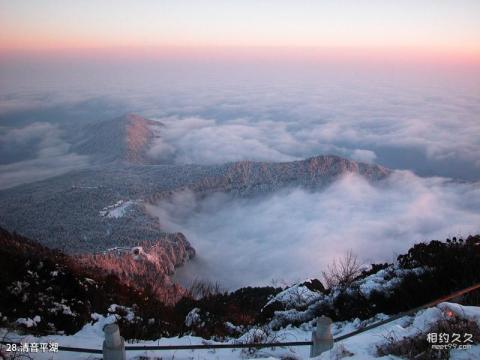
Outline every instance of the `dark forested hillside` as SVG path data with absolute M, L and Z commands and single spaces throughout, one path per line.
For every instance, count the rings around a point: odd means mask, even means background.
M 58 331 L 73 333 L 77 331 L 86 323 L 92 320 L 92 313 L 105 313 L 111 304 L 117 303 L 124 304 L 133 304 L 142 300 L 145 292 L 123 284 L 116 275 L 105 272 L 101 268 L 85 267 L 81 266 L 75 259 L 57 250 L 51 250 L 37 243 L 17 234 L 12 234 L 0 228 L 0 310 L 3 326 L 27 328 L 29 332 L 38 333 L 54 333 Z M 157 300 L 151 298 L 152 304 Z
M 22 236 L 0 229 L 0 317 L 3 327 L 22 329 L 30 333 L 74 333 L 87 323 L 95 320 L 98 314 L 116 316 L 125 338 L 150 339 L 187 333 L 216 338 L 240 335 L 252 327 L 265 326 L 276 329 L 308 322 L 320 315 L 331 316 L 335 321 L 370 318 L 379 313 L 394 314 L 425 303 L 480 281 L 480 275 L 477 270 L 480 262 L 480 236 L 417 244 L 405 254 L 399 256 L 396 264 L 381 264 L 373 265 L 350 282 L 325 288 L 319 280 L 311 280 L 284 288 L 262 287 L 247 287 L 228 293 L 207 284 L 198 284 L 196 289 L 183 290 L 177 293 L 177 302 L 165 304 L 148 278 L 143 278 L 134 269 L 150 269 L 137 254 L 125 254 L 118 259 L 113 259 L 113 254 L 91 262 L 80 261 L 57 250 L 52 250 Z M 478 294 L 474 293 L 461 299 L 462 303 L 476 305 L 480 303 Z M 127 265 L 121 272 L 123 260 Z M 145 256 L 152 250 L 146 249 Z

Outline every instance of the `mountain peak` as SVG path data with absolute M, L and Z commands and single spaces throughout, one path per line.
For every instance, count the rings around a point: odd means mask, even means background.
M 150 120 L 138 115 L 130 113 L 116 118 L 89 125 L 82 133 L 82 137 L 73 148 L 75 152 L 92 156 L 94 161 L 126 161 L 130 163 L 143 164 L 150 162 L 146 154 L 148 149 L 156 135 L 155 129 L 164 125 L 159 122 Z
M 124 153 L 124 160 L 133 163 L 144 163 L 149 161 L 146 156 L 146 152 L 152 141 L 155 137 L 155 133 L 153 129 L 161 124 L 134 114 L 129 114 L 125 116 L 126 150 Z

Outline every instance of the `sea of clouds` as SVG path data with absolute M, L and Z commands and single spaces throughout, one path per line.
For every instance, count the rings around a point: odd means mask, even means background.
M 377 184 L 370 184 L 355 176 L 348 176 L 322 191 L 312 193 L 301 189 L 287 189 L 260 199 L 231 199 L 221 193 L 199 202 L 191 193 L 177 194 L 170 202 L 152 205 L 151 210 L 167 230 L 184 232 L 198 252 L 197 258 L 179 271 L 179 280 L 187 282 L 194 277 L 209 278 L 231 288 L 249 284 L 266 284 L 273 280 L 290 282 L 308 277 L 317 277 L 333 258 L 353 249 L 363 262 L 390 261 L 415 242 L 480 232 L 480 160 L 480 88 L 477 70 L 471 72 L 460 69 L 429 69 L 334 67 L 326 68 L 314 63 L 284 67 L 270 64 L 262 67 L 225 64 L 183 64 L 179 65 L 131 64 L 127 67 L 109 63 L 99 66 L 70 63 L 64 65 L 57 63 L 46 66 L 0 66 L 0 80 L 4 85 L 0 90 L 0 189 L 50 177 L 90 165 L 93 159 L 73 153 L 70 147 L 84 124 L 111 119 L 126 113 L 136 113 L 163 123 L 148 154 L 159 163 L 178 164 L 211 164 L 242 160 L 271 161 L 293 161 L 321 154 L 334 154 L 403 171 L 397 171 L 387 180 Z
M 47 178 L 87 166 L 88 162 L 88 157 L 69 152 L 70 145 L 62 138 L 62 132 L 58 126 L 45 122 L 33 122 L 23 127 L 17 128 L 10 128 L 0 135 L 0 152 L 2 156 L 0 160 L 0 189 L 6 188 Z
M 166 124 L 148 153 L 153 159 L 163 162 L 209 164 L 236 160 L 287 161 L 330 153 L 366 162 L 375 162 L 391 168 L 410 169 L 423 176 L 444 176 L 472 180 L 480 180 L 480 120 L 480 90 L 478 68 L 470 71 L 454 68 L 442 69 L 390 67 L 365 67 L 312 64 L 271 64 L 251 65 L 217 63 L 147 64 L 117 64 L 113 62 L 95 65 L 73 62 L 66 65 L 56 62 L 43 66 L 38 65 L 26 67 L 0 65 L 0 78 L 6 85 L 0 91 L 0 139 L 9 138 L 8 131 L 35 123 L 53 123 L 63 135 L 62 139 L 68 144 L 73 118 L 76 125 L 96 119 L 100 122 L 131 111 Z
M 290 188 L 258 199 L 232 199 L 224 194 L 217 194 L 200 201 L 190 192 L 177 193 L 171 200 L 150 206 L 148 210 L 159 219 L 161 225 L 169 231 L 182 231 L 197 250 L 197 257 L 176 272 L 178 280 L 186 285 L 197 279 L 208 279 L 230 289 L 248 285 L 282 284 L 314 277 L 318 278 L 329 263 L 350 251 L 357 255 L 362 263 L 394 261 L 397 255 L 406 251 L 412 244 L 433 239 L 443 240 L 447 237 L 475 234 L 480 231 L 480 184 L 451 182 L 443 178 L 421 178 L 408 171 L 396 171 L 386 180 L 373 185 L 357 175 L 347 175 L 324 190 L 312 192 L 299 188 Z

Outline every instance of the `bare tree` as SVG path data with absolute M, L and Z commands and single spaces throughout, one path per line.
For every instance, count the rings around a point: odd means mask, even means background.
M 362 273 L 363 267 L 359 261 L 357 256 L 350 250 L 341 258 L 335 259 L 329 266 L 328 264 L 327 270 L 322 272 L 323 277 L 328 288 L 331 288 L 337 286 L 345 287 L 348 286 Z
M 226 291 L 221 285 L 215 282 L 212 282 L 208 280 L 195 279 L 190 286 L 187 291 L 187 296 L 197 300 L 203 298 L 221 294 L 225 293 Z

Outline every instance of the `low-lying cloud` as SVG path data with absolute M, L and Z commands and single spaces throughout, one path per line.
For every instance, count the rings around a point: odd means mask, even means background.
M 86 166 L 88 164 L 87 157 L 69 152 L 70 145 L 63 140 L 61 131 L 58 126 L 42 122 L 34 122 L 24 127 L 5 130 L 0 136 L 0 153 L 2 156 L 0 163 L 0 189 L 7 188 L 21 184 L 39 180 L 58 175 L 74 169 Z
M 178 164 L 216 164 L 235 161 L 249 160 L 264 161 L 290 161 L 303 159 L 314 155 L 331 153 L 351 158 L 358 161 L 369 163 L 373 163 L 377 157 L 374 151 L 337 145 L 333 142 L 324 141 L 311 135 L 306 129 L 311 128 L 312 132 L 323 124 L 305 124 L 306 128 L 292 127 L 287 122 L 267 120 L 256 121 L 244 118 L 225 121 L 220 121 L 198 117 L 189 117 L 183 118 L 169 117 L 158 119 L 166 126 L 158 129 L 158 135 L 148 153 L 150 157 L 163 161 L 172 161 Z
M 248 159 L 252 160 L 277 161 L 300 159 L 319 154 L 330 153 L 366 162 L 379 162 L 387 167 L 409 169 L 424 175 L 437 175 L 480 180 L 480 163 L 477 156 L 480 151 L 480 123 L 477 115 L 480 110 L 480 101 L 474 90 L 460 87 L 456 93 L 444 92 L 451 87 L 430 88 L 425 84 L 418 84 L 414 89 L 407 84 L 369 85 L 361 83 L 356 91 L 349 88 L 347 83 L 343 89 L 337 84 L 330 84 L 324 88 L 313 88 L 306 84 L 302 87 L 264 89 L 265 93 L 252 91 L 242 94 L 236 92 L 224 94 L 220 89 L 217 94 L 200 99 L 194 108 L 186 111 L 180 107 L 174 107 L 169 116 L 152 116 L 166 125 L 150 152 L 151 157 L 163 160 L 169 159 L 177 163 L 202 163 L 207 164 Z M 196 96 L 192 94 L 191 101 L 195 103 Z M 181 115 L 190 111 L 193 115 Z
M 378 162 L 386 167 L 410 169 L 422 175 L 436 175 L 480 180 L 480 164 L 476 156 L 480 151 L 480 123 L 471 121 L 462 122 L 465 129 L 457 129 L 458 119 L 445 117 L 441 119 L 398 118 L 398 114 L 392 113 L 384 118 L 372 120 L 371 114 L 367 114 L 337 119 L 329 121 L 322 119 L 314 121 L 293 121 L 282 119 L 275 120 L 249 117 L 228 119 L 205 118 L 198 116 L 182 117 L 174 116 L 158 118 L 165 125 L 161 129 L 149 152 L 149 156 L 157 160 L 176 163 L 212 164 L 243 160 L 272 161 L 289 161 L 302 159 L 320 154 L 333 154 L 368 163 Z
M 164 159 L 171 159 L 178 164 L 192 163 L 197 164 L 216 164 L 233 161 L 250 160 L 275 161 L 287 161 L 300 158 L 287 153 L 296 142 L 291 136 L 282 122 L 264 121 L 253 123 L 244 119 L 240 119 L 224 122 L 219 122 L 213 119 L 205 119 L 198 117 L 179 118 L 178 117 L 160 119 L 162 123 L 167 126 L 160 128 L 159 135 L 149 152 L 150 157 Z
M 217 194 L 198 202 L 192 193 L 186 192 L 176 194 L 172 200 L 150 207 L 150 211 L 158 217 L 162 226 L 168 231 L 183 231 L 197 251 L 197 258 L 179 270 L 178 278 L 186 283 L 197 277 L 217 281 L 230 289 L 245 285 L 268 284 L 273 280 L 289 282 L 310 277 L 319 277 L 326 265 L 349 250 L 353 250 L 365 264 L 376 261 L 393 261 L 398 254 L 407 250 L 413 243 L 455 236 L 463 236 L 480 232 L 480 185 L 454 182 L 441 178 L 420 178 L 409 172 L 395 172 L 389 179 L 374 185 L 355 175 L 349 175 L 322 191 L 312 192 L 297 188 L 284 190 L 261 199 L 231 199 L 225 195 Z

